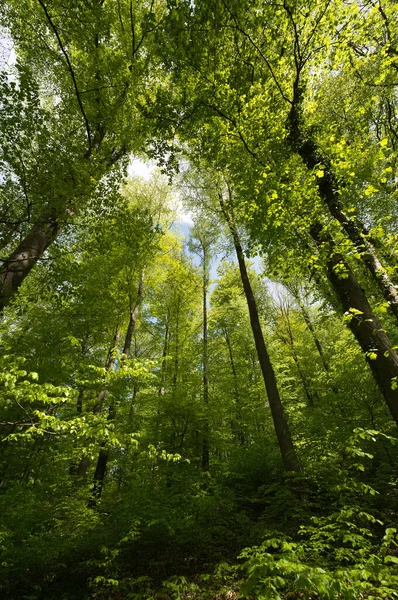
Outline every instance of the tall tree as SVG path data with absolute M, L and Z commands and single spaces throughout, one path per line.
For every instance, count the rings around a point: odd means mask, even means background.
M 29 84 L 30 73 L 39 86 L 46 86 L 51 92 L 51 123 L 47 126 L 46 139 L 35 149 L 38 156 L 24 171 L 17 170 L 16 175 L 23 179 L 21 184 L 38 207 L 28 223 L 22 239 L 9 242 L 10 247 L 14 246 L 1 269 L 1 308 L 7 304 L 37 262 L 59 234 L 68 218 L 88 202 L 101 178 L 109 174 L 119 161 L 134 149 L 138 150 L 150 132 L 141 115 L 141 104 L 145 102 L 146 90 L 137 98 L 136 88 L 147 74 L 157 70 L 150 53 L 150 40 L 161 19 L 165 8 L 162 2 L 150 2 L 136 6 L 128 2 L 120 2 L 111 6 L 99 1 L 64 9 L 58 0 L 32 2 L 22 4 L 11 0 L 2 5 L 1 16 L 15 42 L 21 65 L 29 64 L 30 71 L 22 70 L 19 80 L 21 88 Z M 38 189 L 32 180 L 34 176 L 30 167 L 36 165 L 43 180 L 45 171 L 51 174 L 47 187 Z M 14 148 L 9 154 L 13 165 Z
M 335 40 L 339 50 L 344 53 L 350 39 L 350 32 L 357 22 L 358 13 L 351 4 L 340 16 L 340 2 L 320 1 L 313 5 L 308 13 L 303 4 L 285 2 L 282 10 L 276 11 L 267 3 L 255 7 L 229 2 L 214 2 L 212 12 L 206 7 L 187 10 L 192 35 L 206 23 L 208 45 L 217 60 L 211 63 L 214 76 L 223 83 L 216 86 L 213 79 L 206 76 L 207 50 L 201 49 L 195 57 L 188 49 L 190 59 L 184 63 L 184 77 L 189 77 L 192 103 L 197 103 L 191 122 L 185 128 L 195 140 L 202 155 L 228 169 L 230 179 L 234 182 L 252 233 L 253 244 L 263 243 L 274 252 L 281 247 L 292 249 L 300 245 L 314 249 L 314 243 L 324 253 L 329 281 L 338 298 L 343 312 L 353 309 L 367 315 L 364 321 L 373 323 L 372 328 L 360 326 L 357 317 L 352 318 L 349 325 L 368 361 L 393 417 L 397 421 L 397 356 L 390 340 L 381 330 L 381 325 L 359 279 L 358 267 L 350 263 L 344 241 L 351 231 L 344 228 L 336 232 L 342 243 L 336 245 L 324 228 L 326 222 L 335 232 L 334 209 L 340 202 L 338 184 L 331 163 L 322 153 L 318 142 L 306 119 L 311 98 L 317 91 L 308 88 L 309 68 L 321 60 L 323 69 L 334 59 L 329 40 Z M 367 266 L 373 261 L 373 278 L 382 293 L 386 293 L 387 271 L 375 262 L 368 240 L 363 240 L 365 251 L 359 255 Z M 393 307 L 395 288 L 389 279 L 387 302 Z M 289 224 L 281 237 L 281 225 L 284 218 Z M 313 184 L 304 186 L 304 177 L 310 177 Z M 341 22 L 342 32 L 335 30 L 335 22 Z M 206 127 L 205 134 L 201 125 L 205 122 L 215 125 Z M 312 239 L 308 240 L 305 233 L 307 226 Z M 229 60 L 231 51 L 237 60 Z M 188 42 L 180 35 L 179 42 Z M 273 35 L 276 30 L 281 32 L 280 36 Z M 219 36 L 223 37 L 223 44 L 219 44 Z M 358 254 L 358 242 L 354 247 Z
M 205 411 L 202 457 L 202 466 L 203 470 L 208 471 L 210 466 L 209 425 L 208 411 L 209 399 L 209 368 L 208 345 L 208 296 L 210 277 L 210 269 L 212 254 L 212 249 L 217 237 L 217 233 L 214 227 L 210 223 L 206 223 L 203 216 L 199 215 L 197 223 L 191 232 L 189 246 L 191 251 L 195 253 L 200 257 L 202 270 L 202 290 L 203 334 L 203 399 Z
M 251 324 L 256 346 L 258 358 L 261 368 L 267 393 L 284 467 L 288 471 L 300 472 L 300 468 L 285 412 L 280 396 L 273 367 L 268 352 L 263 335 L 255 298 L 252 289 L 248 276 L 244 255 L 234 217 L 231 188 L 228 186 L 228 205 L 225 201 L 221 192 L 219 194 L 220 207 L 232 236 L 250 316 Z
M 143 299 L 144 277 L 144 268 L 140 277 L 135 301 L 133 306 L 130 296 L 129 319 L 123 347 L 122 356 L 127 359 L 130 353 L 131 349 L 132 338 Z M 94 507 L 100 499 L 102 492 L 109 456 L 109 448 L 106 447 L 106 441 L 102 441 L 100 451 L 98 457 L 94 474 L 94 478 L 93 488 L 89 504 L 90 507 Z M 107 418 L 110 423 L 115 419 L 116 413 L 115 399 L 112 399 L 109 405 Z

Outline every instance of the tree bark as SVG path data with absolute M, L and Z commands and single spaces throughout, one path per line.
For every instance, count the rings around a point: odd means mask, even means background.
M 209 247 L 202 243 L 203 255 L 203 284 L 202 288 L 203 294 L 203 398 L 205 414 L 204 421 L 203 443 L 202 450 L 202 469 L 208 472 L 210 465 L 209 434 L 209 421 L 208 416 L 209 394 L 208 367 L 208 333 L 207 304 L 208 282 L 208 257 Z
M 234 222 L 233 215 L 230 215 L 225 205 L 221 194 L 219 194 L 220 206 L 232 235 L 239 266 L 242 282 L 250 316 L 251 326 L 257 351 L 258 358 L 263 376 L 276 434 L 278 441 L 284 467 L 286 471 L 300 472 L 300 467 L 289 428 L 283 405 L 281 401 L 275 375 L 266 346 L 261 327 L 257 306 L 248 275 L 244 256 L 236 226 Z
M 398 425 L 398 387 L 393 390 L 393 383 L 398 383 L 398 355 L 392 348 L 392 344 L 377 318 L 374 314 L 363 290 L 358 283 L 352 271 L 341 253 L 337 251 L 334 242 L 329 233 L 325 233 L 323 226 L 318 223 L 312 227 L 310 232 L 317 245 L 326 249 L 328 278 L 337 294 L 343 309 L 350 318 L 349 327 L 363 350 L 374 377 L 385 399 L 394 420 Z
M 58 222 L 68 208 L 68 201 L 65 201 L 63 211 L 56 209 L 44 211 L 37 222 L 33 226 L 31 230 L 4 262 L 3 266 L 0 270 L 0 314 L 10 301 L 32 269 L 61 232 Z M 126 147 L 114 148 L 110 155 L 104 156 L 100 170 L 91 174 L 90 179 L 90 192 L 94 189 L 96 184 L 104 173 L 119 161 L 126 153 Z M 99 152 L 105 132 L 97 132 L 94 142 L 89 151 L 84 155 L 83 159 L 88 165 L 91 160 L 91 155 L 94 148 Z M 88 188 L 85 192 L 86 197 L 89 193 Z
M 165 386 L 164 388 L 165 383 L 166 363 L 166 359 L 168 354 L 169 336 L 169 329 L 170 311 L 168 308 L 165 328 L 164 345 L 163 343 L 162 362 L 160 380 L 159 395 L 163 395 L 165 391 Z
M 351 241 L 360 253 L 362 259 L 373 279 L 376 282 L 396 319 L 398 322 L 398 292 L 379 259 L 374 246 L 366 236 L 366 229 L 344 213 L 340 202 L 338 198 L 334 198 L 328 205 L 330 212 L 340 223 Z
M 144 286 L 145 274 L 145 267 L 142 271 L 137 291 L 137 298 L 134 307 L 130 301 L 130 309 L 129 307 L 130 315 L 129 322 L 126 334 L 125 341 L 123 349 L 123 354 L 128 358 L 131 348 L 132 337 L 135 327 L 139 312 L 139 310 L 142 300 Z
M 92 508 L 96 506 L 101 497 L 109 456 L 109 450 L 106 446 L 106 442 L 102 441 L 93 480 L 93 487 L 88 506 Z M 130 303 L 130 314 L 128 327 L 126 332 L 125 341 L 123 349 L 123 354 L 128 358 L 131 348 L 132 337 L 136 324 L 142 300 L 144 285 L 144 279 L 145 269 L 143 269 L 139 283 L 137 293 L 137 298 L 134 306 Z M 109 406 L 107 421 L 113 421 L 116 415 L 116 407 L 113 400 Z
M 236 409 L 237 423 L 233 419 L 232 426 L 232 431 L 233 433 L 242 445 L 245 443 L 244 433 L 241 426 L 241 421 L 242 417 L 241 413 L 240 398 L 239 390 L 237 373 L 232 349 L 231 341 L 227 331 L 225 329 L 224 335 L 228 350 L 229 354 L 230 363 L 234 381 L 235 399 Z
M 289 141 L 292 149 L 296 151 L 302 159 L 305 165 L 311 170 L 321 163 L 324 167 L 323 177 L 317 178 L 318 191 L 321 198 L 331 214 L 340 224 L 350 240 L 359 252 L 362 260 L 381 292 L 384 298 L 388 303 L 397 321 L 398 321 L 398 292 L 380 261 L 364 227 L 344 213 L 338 193 L 339 184 L 328 159 L 320 151 L 315 141 L 310 137 L 305 137 L 303 128 L 301 112 L 301 100 L 304 90 L 298 90 L 289 117 L 289 124 L 290 134 Z
M 39 220 L 33 227 L 29 234 L 23 239 L 17 247 L 4 262 L 3 266 L 0 271 L 0 313 L 15 294 L 26 277 L 50 245 L 56 238 L 61 230 L 58 227 L 56 214 L 44 213 Z

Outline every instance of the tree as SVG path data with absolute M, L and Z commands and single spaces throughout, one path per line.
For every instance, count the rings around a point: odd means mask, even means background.
M 228 175 L 252 232 L 252 244 L 262 244 L 263 248 L 287 248 L 291 254 L 295 248 L 309 259 L 320 250 L 325 262 L 325 271 L 343 312 L 360 311 L 347 322 L 363 351 L 393 417 L 397 422 L 397 357 L 391 341 L 384 332 L 352 264 L 347 259 L 346 234 L 358 253 L 360 237 L 362 250 L 359 256 L 367 267 L 372 263 L 372 275 L 390 306 L 394 306 L 395 289 L 369 241 L 360 233 L 353 242 L 352 231 L 353 219 L 337 219 L 343 227 L 344 235 L 334 221 L 339 205 L 338 181 L 326 156 L 321 152 L 318 141 L 306 121 L 307 106 L 316 91 L 307 87 L 309 68 L 321 60 L 323 66 L 334 60 L 332 39 L 343 54 L 350 40 L 349 30 L 357 21 L 357 13 L 351 5 L 339 16 L 340 2 L 316 2 L 307 15 L 303 5 L 285 2 L 280 11 L 267 4 L 256 7 L 223 2 L 213 2 L 211 11 L 208 6 L 196 9 L 185 8 L 192 36 L 203 27 L 207 33 L 207 42 L 194 58 L 187 45 L 192 43 L 178 33 L 178 44 L 189 54 L 183 72 L 175 75 L 189 81 L 189 99 L 185 93 L 181 101 L 188 111 L 190 105 L 196 106 L 191 119 L 179 136 L 186 135 L 208 160 L 216 160 L 220 168 L 228 170 Z M 210 78 L 205 74 L 209 48 L 217 58 Z M 341 22 L 344 34 L 335 33 L 335 22 Z M 373 323 L 372 328 L 361 326 L 363 313 L 365 323 Z M 237 60 L 230 61 L 231 52 Z M 309 176 L 311 184 L 303 183 Z M 262 25 L 264 21 L 268 24 L 265 31 Z M 281 236 L 282 222 L 286 227 Z M 273 35 L 278 29 L 282 36 Z M 224 43 L 218 43 L 220 34 Z
M 274 372 L 265 343 L 262 331 L 255 299 L 253 293 L 248 276 L 243 252 L 234 218 L 232 202 L 232 192 L 230 187 L 228 187 L 229 199 L 229 204 L 225 203 L 221 191 L 219 197 L 220 206 L 233 238 L 236 253 L 250 316 L 251 324 L 259 361 L 261 368 L 273 419 L 275 429 L 280 449 L 285 470 L 299 472 L 300 470 L 299 464 L 286 417 L 283 405 L 281 401 Z
M 66 600 L 172 597 L 292 597 L 396 597 L 396 468 L 398 446 L 394 445 L 398 330 L 394 313 L 398 214 L 396 209 L 397 9 L 391 0 L 285 0 L 281 3 L 227 0 L 131 2 L 127 0 L 67 3 L 56 0 L 5 1 L 0 10 L 5 37 L 15 41 L 16 63 L 0 76 L 0 210 L 5 309 L 0 322 L 0 595 L 6 598 L 62 598 Z M 130 153 L 154 157 L 170 180 L 155 171 L 147 181 L 125 175 Z M 177 221 L 194 215 L 194 226 Z
M 161 2 L 135 7 L 130 3 L 124 2 L 111 7 L 101 2 L 93 2 L 83 6 L 70 7 L 66 12 L 57 0 L 47 3 L 40 0 L 37 7 L 35 2 L 22 4 L 9 1 L 3 6 L 1 16 L 16 43 L 21 66 L 18 83 L 22 91 L 18 93 L 23 97 L 30 93 L 24 89 L 45 87 L 50 96 L 47 102 L 48 109 L 40 113 L 41 120 L 32 123 L 32 117 L 25 117 L 25 112 L 19 115 L 25 129 L 30 125 L 39 141 L 33 161 L 29 160 L 26 169 L 18 156 L 17 147 L 8 152 L 8 162 L 19 184 L 29 196 L 36 209 L 29 219 L 21 241 L 17 242 L 14 230 L 8 246 L 14 247 L 5 261 L 1 273 L 2 307 L 8 303 L 30 271 L 59 234 L 68 218 L 85 206 L 102 178 L 109 175 L 123 157 L 133 150 L 139 151 L 150 130 L 142 118 L 142 108 L 151 92 L 149 88 L 136 95 L 136 88 L 149 72 L 155 73 L 158 67 L 151 58 L 150 40 L 162 17 L 164 8 Z M 47 186 L 35 186 L 34 175 L 37 169 L 43 182 L 48 179 Z M 44 128 L 45 138 L 39 136 Z M 25 64 L 29 64 L 30 71 L 26 71 Z
M 203 400 L 205 407 L 205 411 L 208 411 L 209 397 L 209 379 L 208 373 L 209 369 L 208 346 L 208 294 L 210 269 L 212 249 L 217 237 L 217 233 L 214 227 L 211 223 L 206 223 L 204 216 L 199 215 L 197 224 L 191 232 L 189 246 L 191 251 L 198 255 L 201 259 L 202 273 L 203 319 Z M 209 426 L 208 417 L 205 416 L 203 445 L 202 456 L 202 467 L 205 471 L 209 470 L 210 464 L 209 433 Z

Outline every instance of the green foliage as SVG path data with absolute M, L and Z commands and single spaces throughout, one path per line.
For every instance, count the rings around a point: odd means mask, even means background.
M 261 0 L 178 0 L 112 1 L 6 0 L 0 5 L 0 32 L 14 44 L 15 60 L 0 72 L 0 213 L 2 257 L 0 292 L 10 300 L 0 321 L 0 596 L 12 600 L 237 599 L 389 599 L 398 598 L 396 438 L 390 413 L 396 405 L 398 332 L 393 300 L 397 281 L 397 135 L 398 11 L 394 1 L 287 0 L 279 4 Z M 300 463 L 300 474 L 285 474 L 274 430 L 275 409 L 266 392 L 277 385 Z M 225 197 L 246 258 L 261 324 L 250 318 L 239 268 L 231 259 L 233 246 L 220 199 Z M 148 181 L 127 175 L 132 155 L 154 157 L 165 174 L 154 171 Z M 194 216 L 190 245 L 175 233 L 173 201 Z M 253 335 L 262 329 L 276 381 L 264 380 Z M 203 448 L 209 444 L 209 465 L 203 468 Z M 287 441 L 285 426 L 280 429 L 279 445 Z M 349 301 L 344 294 L 355 289 L 358 298 Z M 373 330 L 364 343 L 359 334 Z M 382 360 L 385 368 L 371 376 Z
M 339 470 L 339 481 L 336 491 L 340 494 L 338 510 L 322 517 L 311 517 L 312 524 L 299 527 L 301 541 L 295 541 L 276 531 L 274 537 L 267 537 L 260 546 L 245 549 L 239 557 L 246 560 L 241 567 L 245 574 L 245 582 L 242 588 L 242 597 L 249 598 L 253 596 L 266 599 L 290 597 L 289 594 L 299 593 L 331 600 L 337 597 L 355 599 L 364 597 L 379 598 L 397 598 L 398 561 L 395 555 L 398 544 L 397 529 L 392 527 L 383 528 L 383 522 L 363 509 L 358 503 L 365 494 L 377 494 L 376 490 L 356 478 L 346 470 Z M 349 441 L 347 452 L 353 459 L 361 461 L 350 465 L 352 472 L 365 470 L 362 459 L 373 459 L 372 455 L 361 450 L 360 444 L 363 440 L 376 442 L 376 437 L 386 437 L 391 441 L 395 440 L 374 430 L 357 429 Z M 351 504 L 341 504 L 347 501 Z

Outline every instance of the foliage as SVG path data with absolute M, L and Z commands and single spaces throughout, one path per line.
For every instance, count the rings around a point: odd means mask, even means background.
M 398 598 L 396 436 L 398 418 L 397 167 L 398 10 L 393 0 L 264 0 L 168 0 L 118 1 L 5 0 L 0 7 L 0 35 L 14 47 L 12 60 L 0 71 L 0 299 L 0 596 L 9 600 L 240 599 L 389 599 Z M 147 179 L 133 176 L 137 157 L 152 157 Z M 285 467 L 294 454 L 295 470 Z

